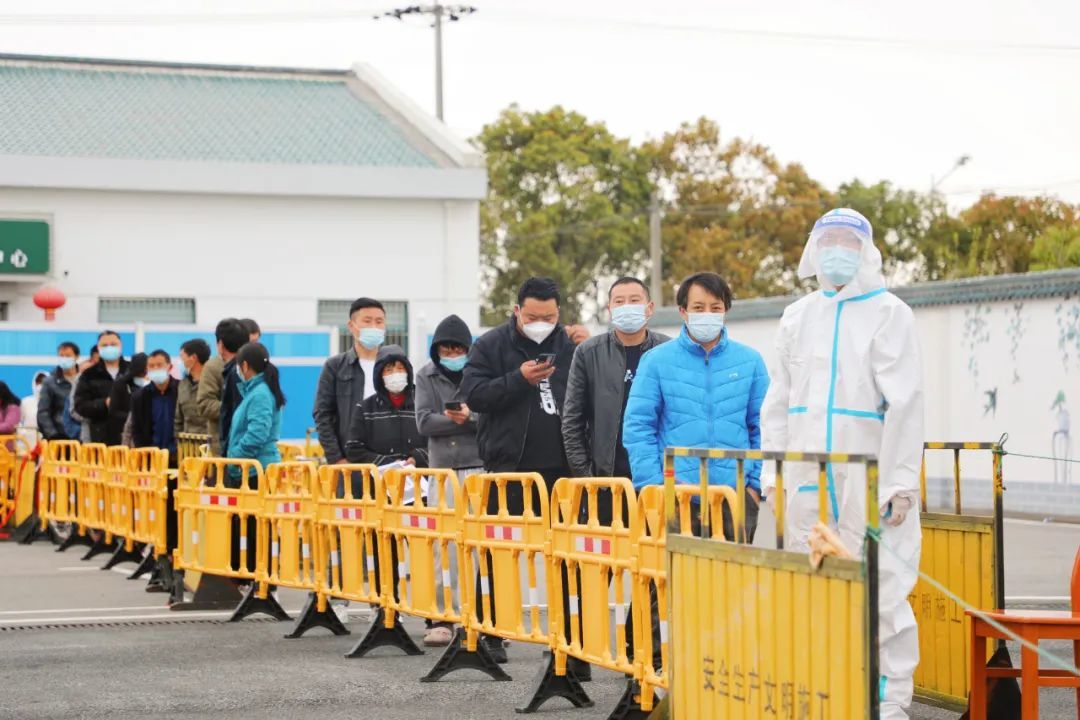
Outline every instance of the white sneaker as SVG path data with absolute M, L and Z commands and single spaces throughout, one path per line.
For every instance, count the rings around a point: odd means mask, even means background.
M 339 604 L 332 604 L 331 606 L 335 615 L 342 624 L 347 624 L 349 621 L 349 610 L 347 606 Z

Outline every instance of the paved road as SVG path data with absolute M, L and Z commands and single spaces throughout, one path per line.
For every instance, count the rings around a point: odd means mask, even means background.
M 288 717 L 327 720 L 365 716 L 388 720 L 514 718 L 512 707 L 524 698 L 539 659 L 538 648 L 520 644 L 511 646 L 508 670 L 515 682 L 499 684 L 466 672 L 432 685 L 418 683 L 437 656 L 405 657 L 392 650 L 379 650 L 376 657 L 352 660 L 341 658 L 367 627 L 359 617 L 350 622 L 353 636 L 336 638 L 319 631 L 299 640 L 283 641 L 286 624 L 254 620 L 227 625 L 218 614 L 168 613 L 161 595 L 143 593 L 143 583 L 126 581 L 119 573 L 98 571 L 99 561 L 79 562 L 77 548 L 60 555 L 44 544 L 22 547 L 0 543 L 0 719 L 27 720 L 64 717 L 124 719 L 131 718 L 248 718 L 269 712 Z M 1007 588 L 1010 595 L 1064 596 L 1072 558 L 1080 541 L 1080 527 L 1009 521 L 1007 528 Z M 551 700 L 540 717 L 584 720 L 607 717 L 624 687 L 620 677 L 600 670 L 587 688 L 597 706 L 588 710 L 573 710 L 561 700 Z M 1043 691 L 1044 717 L 1068 717 L 1073 708 L 1069 691 Z M 955 719 L 955 714 L 917 705 L 912 716 L 921 720 Z M 283 602 L 291 611 L 300 607 L 301 594 L 283 591 Z M 422 633 L 421 624 L 409 621 L 407 627 L 417 640 Z M 1067 653 L 1062 644 L 1050 644 L 1052 651 Z M 1044 607 L 1064 605 L 1051 599 Z

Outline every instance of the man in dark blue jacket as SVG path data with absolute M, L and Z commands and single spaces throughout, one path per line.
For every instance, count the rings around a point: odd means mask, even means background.
M 624 419 L 624 444 L 628 452 L 635 488 L 663 484 L 663 455 L 666 447 L 757 449 L 761 447 L 760 410 L 769 385 L 769 377 L 761 355 L 755 350 L 730 339 L 723 320 L 732 303 L 732 293 L 726 282 L 716 273 L 704 272 L 689 276 L 679 287 L 676 299 L 685 324 L 678 338 L 651 350 L 642 359 L 630 393 Z M 760 498 L 760 461 L 746 463 L 746 540 L 752 543 Z M 736 463 L 730 460 L 709 460 L 709 484 L 736 487 Z M 696 484 L 700 478 L 697 458 L 676 458 L 676 482 Z M 724 535 L 733 541 L 735 534 L 729 510 L 724 504 Z

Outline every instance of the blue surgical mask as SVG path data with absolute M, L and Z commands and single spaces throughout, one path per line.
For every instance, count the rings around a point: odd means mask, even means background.
M 636 333 L 642 329 L 647 323 L 646 311 L 646 306 L 642 304 L 629 304 L 616 307 L 611 311 L 612 319 L 612 325 L 618 330 L 624 333 L 631 334 Z
M 360 330 L 358 340 L 361 346 L 369 350 L 373 350 L 382 345 L 385 341 L 385 330 L 381 328 L 365 327 Z
M 440 357 L 440 362 L 443 367 L 452 372 L 461 372 L 467 364 L 467 355 L 462 355 L 457 357 L 447 358 Z
M 148 380 L 156 385 L 162 385 L 168 382 L 170 376 L 168 370 L 160 369 L 148 371 Z
M 59 356 L 57 363 L 60 368 L 65 371 L 69 370 L 75 367 L 76 362 L 75 358 L 63 356 Z
M 693 339 L 701 343 L 708 343 L 718 339 L 724 327 L 725 313 L 688 313 L 687 328 Z
M 119 360 L 121 356 L 121 350 L 120 346 L 111 345 L 99 348 L 99 353 L 102 360 L 106 362 L 113 362 Z
M 134 378 L 133 382 L 136 386 L 140 388 L 144 387 L 149 384 L 150 380 L 147 378 Z
M 819 262 L 822 273 L 836 287 L 846 286 L 853 280 L 860 266 L 861 255 L 858 251 L 837 246 L 823 248 L 819 254 Z
M 187 367 L 182 364 L 179 364 L 176 369 L 180 380 L 185 379 L 189 374 Z
M 239 365 L 235 365 L 235 371 L 237 376 L 241 382 L 245 381 L 245 378 L 243 373 Z

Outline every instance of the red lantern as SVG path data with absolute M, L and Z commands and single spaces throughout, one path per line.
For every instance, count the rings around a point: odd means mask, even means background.
M 52 287 L 43 287 L 34 294 L 33 301 L 36 306 L 44 310 L 46 321 L 55 321 L 56 310 L 62 307 L 66 304 L 66 297 L 63 292 L 56 288 Z

